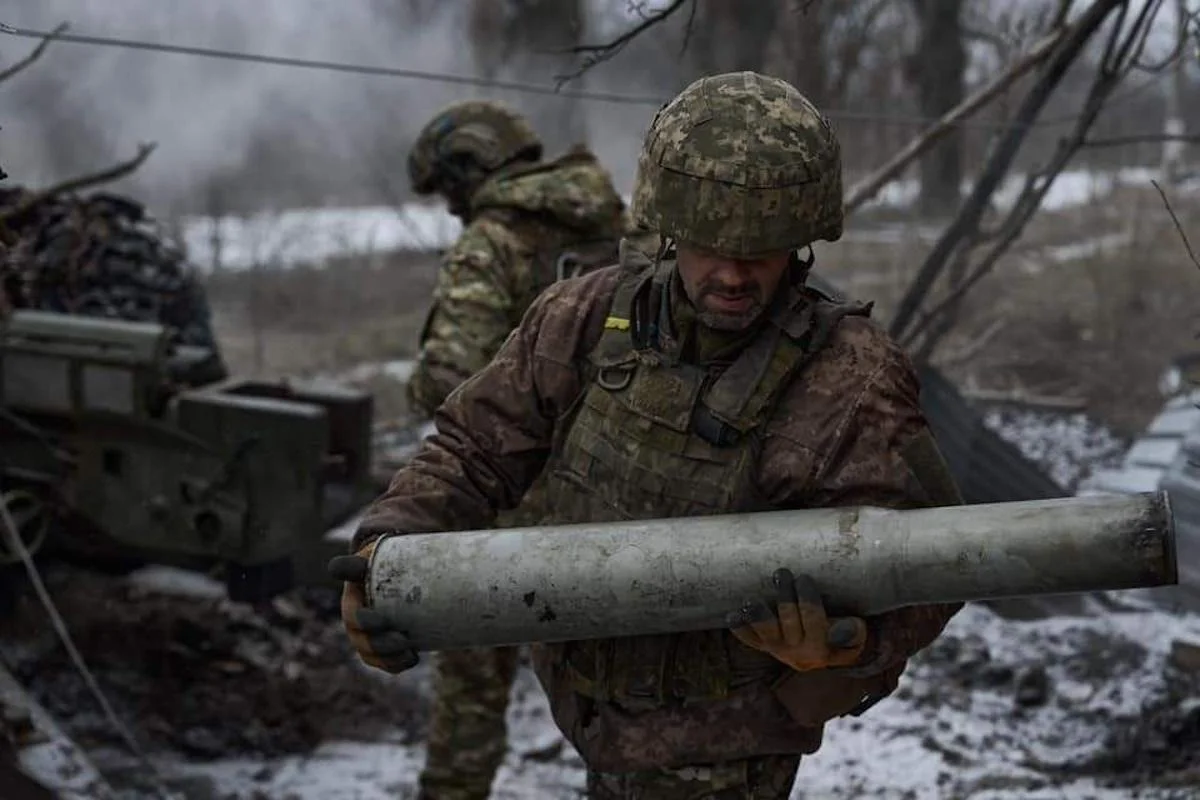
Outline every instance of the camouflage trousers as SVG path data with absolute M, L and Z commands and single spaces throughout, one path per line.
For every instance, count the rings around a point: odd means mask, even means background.
M 611 773 L 589 772 L 587 778 L 587 800 L 788 800 L 801 757 L 778 755 L 714 765 L 631 773 Z
M 486 800 L 496 773 L 507 752 L 506 712 L 520 654 L 516 647 L 446 651 L 436 653 L 434 660 L 434 683 L 435 695 L 427 747 L 427 760 L 419 782 L 421 800 Z

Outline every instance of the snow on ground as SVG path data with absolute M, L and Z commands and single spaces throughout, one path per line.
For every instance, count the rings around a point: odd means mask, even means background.
M 1119 465 L 1128 445 L 1110 430 L 1081 413 L 1064 414 L 1017 408 L 993 408 L 983 414 L 984 425 L 1017 447 L 1024 456 L 1040 466 L 1060 485 L 1072 491 L 1094 470 Z
M 214 243 L 219 241 L 221 267 L 229 269 L 244 269 L 256 266 L 275 267 L 320 263 L 330 258 L 400 250 L 437 250 L 450 246 L 462 228 L 459 221 L 437 204 L 409 203 L 398 208 L 382 207 L 300 209 L 242 217 L 224 216 L 216 222 L 209 216 L 191 216 L 181 219 L 182 236 L 190 261 L 205 271 L 214 264 Z M 1043 202 L 1044 210 L 1059 211 L 1099 200 L 1122 184 L 1146 185 L 1159 171 L 1140 167 L 1105 173 L 1079 170 L 1060 173 Z M 920 183 L 907 179 L 891 182 L 866 206 L 870 208 L 909 207 L 916 199 Z M 1023 183 L 1024 175 L 1010 176 L 997 192 L 996 201 L 1002 207 L 1013 202 Z M 882 235 L 858 231 L 852 225 L 847 236 Z M 1193 190 L 1197 187 L 1187 185 L 1176 191 Z M 922 230 L 922 237 L 931 236 L 931 230 Z
M 1051 264 L 1060 264 L 1093 258 L 1101 254 L 1129 246 L 1133 240 L 1133 234 L 1129 231 L 1125 231 L 1100 235 L 1067 244 L 1048 247 L 1041 252 L 1041 261 L 1047 261 Z
M 1095 787 L 1108 770 L 1139 786 L 1149 782 L 1138 770 L 1161 774 L 1167 770 L 1149 759 L 1139 766 L 1137 748 L 1196 747 L 1196 743 L 1155 742 L 1155 734 L 1139 727 L 1151 718 L 1147 708 L 1168 695 L 1167 666 L 1173 642 L 1183 637 L 1200 642 L 1200 616 L 1176 617 L 1156 610 L 1083 619 L 1066 617 L 1028 622 L 1007 621 L 980 606 L 969 606 L 953 620 L 945 635 L 914 664 L 897 694 L 858 720 L 841 720 L 831 725 L 825 748 L 802 768 L 800 783 L 819 797 L 966 796 L 1031 797 L 1036 790 L 1054 793 L 1040 796 L 1103 796 Z M 1178 708 L 1194 727 L 1200 722 L 1199 709 L 1185 702 Z M 1129 788 L 1106 796 L 1130 797 Z
M 214 796 L 234 800 L 260 797 L 284 800 L 376 800 L 414 797 L 417 779 L 425 758 L 423 744 L 406 744 L 403 735 L 366 742 L 342 741 L 324 743 L 309 755 L 291 757 L 272 762 L 244 759 L 185 764 L 173 759 L 158 762 L 164 773 L 189 779 L 195 788 L 203 786 Z M 584 768 L 577 754 L 561 737 L 549 717 L 549 708 L 532 672 L 524 667 L 517 677 L 508 716 L 510 751 L 494 785 L 493 798 L 508 800 L 581 796 L 584 783 Z M 423 684 L 428 692 L 429 670 L 425 666 L 394 679 Z
M 1087 170 L 1070 170 L 1060 173 L 1043 200 L 1042 210 L 1060 211 L 1090 203 L 1103 197 L 1122 185 L 1150 185 L 1150 180 L 1160 177 L 1161 171 L 1155 168 L 1133 167 L 1111 172 L 1099 172 Z M 864 208 L 886 207 L 901 208 L 912 206 L 919 196 L 919 179 L 895 180 L 885 186 Z M 1013 203 L 1023 187 L 1025 175 L 1009 175 L 994 195 L 993 200 L 1000 208 L 1007 208 Z M 964 181 L 963 194 L 970 192 L 974 185 Z
M 830 724 L 822 750 L 802 763 L 792 799 L 985 797 L 1000 800 L 1023 798 L 1125 798 L 1129 797 L 1164 798 L 1189 796 L 1160 783 L 1172 769 L 1193 761 L 1200 744 L 1200 701 L 1181 699 L 1168 663 L 1179 639 L 1200 644 L 1200 616 L 1173 616 L 1160 611 L 1137 611 L 1094 618 L 1059 618 L 1029 622 L 1007 621 L 981 606 L 968 606 L 953 620 L 940 641 L 914 661 L 898 692 L 859 718 L 843 718 Z M 290 800 L 411 797 L 424 756 L 422 745 L 390 740 L 328 742 L 309 755 L 275 761 L 231 760 L 202 763 L 160 762 L 165 772 L 209 783 L 213 796 L 235 800 L 266 797 Z M 511 751 L 493 789 L 494 799 L 579 797 L 585 776 L 577 755 L 557 734 L 536 681 L 528 670 L 521 670 L 510 711 Z M 396 681 L 427 681 L 423 668 Z
M 411 203 L 398 208 L 383 206 L 374 207 L 297 209 L 276 213 L 261 213 L 248 217 L 225 216 L 217 219 L 205 216 L 185 217 L 182 222 L 182 237 L 190 261 L 202 270 L 210 269 L 216 260 L 217 248 L 213 245 L 219 242 L 219 262 L 222 269 L 275 268 L 306 264 L 319 264 L 331 258 L 403 250 L 436 250 L 448 246 L 462 230 L 459 221 L 438 205 Z

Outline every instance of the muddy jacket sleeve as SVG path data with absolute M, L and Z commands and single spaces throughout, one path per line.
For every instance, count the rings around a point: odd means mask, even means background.
M 387 491 L 370 507 L 353 540 L 352 551 L 383 534 L 485 529 L 499 511 L 514 508 L 539 474 L 549 456 L 556 423 L 574 403 L 583 385 L 582 358 L 601 331 L 604 313 L 615 285 L 615 267 L 552 286 L 541 294 L 489 364 L 455 389 L 433 415 L 437 432 L 427 439 L 414 459 L 395 474 Z
M 438 273 L 433 302 L 421 333 L 417 361 L 408 385 L 408 397 L 412 407 L 429 417 L 459 383 L 484 367 L 498 351 L 521 316 L 520 293 L 513 285 L 514 276 L 523 273 L 513 261 L 518 255 L 507 241 L 509 237 L 499 223 L 485 218 L 471 222 L 444 258 Z
M 842 324 L 849 331 L 836 342 L 831 357 L 816 365 L 811 382 L 817 384 L 809 401 L 828 410 L 807 426 L 815 432 L 810 440 L 816 442 L 807 469 L 795 476 L 797 492 L 785 501 L 790 507 L 829 507 L 866 505 L 898 509 L 961 504 L 958 492 L 941 457 L 920 406 L 918 378 L 908 357 L 871 324 L 848 320 Z M 933 604 L 902 608 L 869 618 L 870 643 L 859 665 L 845 671 L 863 676 L 885 672 L 934 641 L 962 604 Z M 856 366 L 843 369 L 845 362 Z
M 856 400 L 854 417 L 836 451 L 840 457 L 831 460 L 819 484 L 824 505 L 873 505 L 900 509 L 961 504 L 962 500 L 920 408 L 918 378 L 909 360 L 897 348 L 884 360 Z M 870 618 L 871 641 L 860 665 L 849 669 L 853 674 L 866 675 L 884 672 L 932 643 L 962 607 L 962 603 L 909 606 Z

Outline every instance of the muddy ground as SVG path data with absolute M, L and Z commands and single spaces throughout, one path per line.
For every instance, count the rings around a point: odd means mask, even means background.
M 1200 784 L 1200 619 L 1129 607 L 1106 618 L 1015 621 L 972 605 L 955 619 L 941 639 L 914 660 L 897 694 L 861 718 L 833 722 L 823 751 L 802 766 L 795 797 L 1193 797 Z M 307 800 L 311 797 L 411 797 L 428 713 L 429 686 L 423 669 L 398 679 L 383 677 L 358 665 L 342 636 L 332 591 L 298 590 L 259 608 L 231 604 L 215 593 L 164 592 L 138 575 L 117 580 L 58 565 L 47 570 L 48 585 L 69 624 L 77 646 L 112 704 L 159 766 L 163 780 L 189 800 Z M 6 664 L 93 757 L 126 799 L 147 797 L 146 772 L 133 763 L 33 602 L 25 597 L 26 607 L 0 629 Z M 535 732 L 519 734 L 498 797 L 574 797 L 582 777 L 577 755 L 556 738 L 527 673 L 511 713 L 534 718 Z M 334 780 L 330 742 L 341 742 L 349 778 Z M 381 745 L 393 754 L 391 768 L 354 761 Z M 293 774 L 300 764 L 310 772 L 300 789 Z M 373 794 L 367 784 L 388 787 L 391 793 Z M 227 764 L 243 765 L 236 777 Z
M 240 755 L 271 757 L 308 752 L 324 739 L 376 735 L 394 728 L 422 735 L 422 699 L 358 666 L 338 622 L 337 592 L 320 588 L 295 591 L 256 608 L 217 597 L 183 597 L 144 589 L 112 575 L 101 575 L 60 563 L 46 572 L 48 586 L 70 628 L 74 641 L 122 718 L 133 721 L 147 741 L 191 758 L 210 759 Z M 89 748 L 120 743 L 92 699 L 64 648 L 42 622 L 45 617 L 32 595 L 25 596 L 17 620 L 9 620 L 1 633 L 10 670 L 30 687 L 50 712 L 65 720 L 82 745 Z

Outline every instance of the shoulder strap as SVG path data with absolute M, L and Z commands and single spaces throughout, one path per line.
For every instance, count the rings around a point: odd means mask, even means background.
M 622 242 L 620 249 L 621 274 L 596 344 L 589 353 L 588 361 L 595 369 L 603 369 L 618 364 L 631 362 L 640 350 L 644 350 L 648 344 L 646 305 L 655 276 L 654 265 L 646 255 Z
M 822 351 L 839 323 L 845 316 L 870 316 L 871 304 L 836 302 L 803 287 L 793 287 L 771 311 L 770 322 L 712 385 L 699 404 L 694 421 L 696 432 L 712 444 L 724 446 L 734 444 L 749 431 L 765 422 L 776 402 L 798 373 Z

